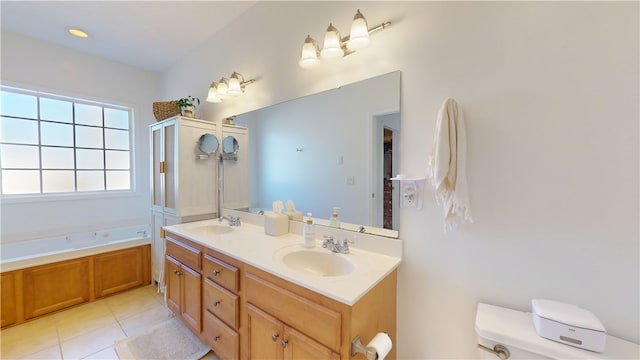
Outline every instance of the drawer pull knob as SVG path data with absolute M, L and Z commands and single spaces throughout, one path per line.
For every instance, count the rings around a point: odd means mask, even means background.
M 288 340 L 287 339 L 283 339 L 281 342 L 282 347 L 285 348 L 287 346 L 288 342 Z
M 220 305 L 221 301 L 220 300 L 216 300 L 213 302 L 213 306 L 216 307 L 219 305 Z
M 218 276 L 221 272 L 220 270 L 214 270 L 213 273 L 214 276 Z
M 271 336 L 273 337 L 271 337 L 274 342 L 276 342 L 279 336 L 280 335 L 276 333 Z
M 214 336 L 213 340 L 215 341 L 213 342 L 218 342 L 220 340 L 220 336 Z

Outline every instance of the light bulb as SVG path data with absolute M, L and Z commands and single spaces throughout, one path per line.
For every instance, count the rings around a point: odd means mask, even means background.
M 319 62 L 318 57 L 318 51 L 316 41 L 308 35 L 303 45 L 302 50 L 301 57 L 298 63 L 300 67 L 305 69 L 309 69 L 317 66 Z
M 351 27 L 350 36 L 347 45 L 348 49 L 353 51 L 367 47 L 370 43 L 369 33 L 368 28 L 367 22 L 365 18 L 358 9 L 356 14 L 354 15 L 354 19 Z
M 243 76 L 235 71 L 231 76 L 229 80 L 228 88 L 227 93 L 231 96 L 238 96 L 242 94 L 241 80 L 239 79 Z
M 324 41 L 323 48 L 321 52 L 321 57 L 327 59 L 334 59 L 339 58 L 344 56 L 344 52 L 341 47 L 339 31 L 330 23 L 330 24 L 325 35 Z
M 207 102 L 216 103 L 221 103 L 222 101 L 217 95 L 217 84 L 214 82 L 213 82 L 210 87 L 210 88 L 208 92 L 208 96 L 206 100 Z
M 89 36 L 89 34 L 85 31 L 79 28 L 73 27 L 68 27 L 65 29 L 69 32 L 68 33 L 76 37 L 81 38 L 88 38 Z
M 221 78 L 217 86 L 217 90 L 216 93 L 217 97 L 221 99 L 225 99 L 229 97 L 228 91 L 229 85 L 229 81 L 228 79 L 223 77 L 224 78 Z

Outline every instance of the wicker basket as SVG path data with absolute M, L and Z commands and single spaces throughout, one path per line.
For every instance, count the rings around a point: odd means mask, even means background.
M 157 121 L 161 121 L 166 119 L 180 114 L 181 110 L 179 106 L 177 106 L 177 101 L 168 101 L 164 102 L 153 102 L 153 112 L 155 117 Z

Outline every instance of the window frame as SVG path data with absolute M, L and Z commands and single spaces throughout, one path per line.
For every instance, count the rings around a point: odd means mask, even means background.
M 136 176 L 135 117 L 136 107 L 119 101 L 94 99 L 90 99 L 85 96 L 77 96 L 64 94 L 58 91 L 44 91 L 18 85 L 8 84 L 0 84 L 0 91 L 28 95 L 37 97 L 37 119 L 12 116 L 2 116 L 8 118 L 32 120 L 37 123 L 38 139 L 38 144 L 18 143 L 1 143 L 6 144 L 29 145 L 37 148 L 39 167 L 19 170 L 35 170 L 39 172 L 39 193 L 7 194 L 0 193 L 0 200 L 4 203 L 15 203 L 47 201 L 93 199 L 102 198 L 128 197 L 136 196 Z M 44 192 L 43 171 L 57 169 L 43 169 L 42 147 L 51 147 L 42 143 L 41 127 L 42 123 L 53 124 L 67 124 L 73 126 L 74 140 L 72 146 L 59 146 L 60 148 L 73 149 L 73 168 L 65 169 L 73 172 L 74 182 L 74 191 L 68 192 Z M 98 128 L 102 130 L 103 142 L 101 149 L 103 162 L 103 169 L 95 169 L 103 172 L 102 176 L 105 181 L 105 190 L 96 190 L 78 191 L 78 171 L 87 170 L 78 168 L 76 150 L 85 148 L 76 144 L 75 139 L 75 130 L 77 126 Z M 75 111 L 71 122 L 65 122 L 45 119 L 41 119 L 40 108 L 40 97 L 49 99 L 67 101 L 72 103 L 72 109 L 78 104 L 101 107 L 102 117 L 102 126 L 94 126 L 75 122 Z M 128 150 L 117 149 L 108 147 L 104 142 L 105 130 L 124 130 L 128 131 Z M 108 190 L 106 181 L 107 171 L 129 171 L 129 189 L 120 189 Z M 105 125 L 105 109 L 113 109 L 128 111 L 128 129 L 114 127 Z M 109 169 L 106 160 L 108 151 L 128 151 L 129 164 L 128 169 Z M 0 187 L 2 180 L 2 172 L 0 171 Z M 0 163 L 0 170 L 4 169 Z

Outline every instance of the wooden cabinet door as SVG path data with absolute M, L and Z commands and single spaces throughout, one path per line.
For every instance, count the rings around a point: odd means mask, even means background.
M 249 359 L 256 359 L 265 360 L 282 359 L 283 354 L 282 349 L 283 333 L 283 324 L 279 321 L 251 304 L 247 304 L 248 326 Z
M 301 359 L 310 360 L 338 360 L 340 355 L 292 328 L 285 326 L 283 337 L 285 342 L 284 345 L 284 359 L 287 360 Z
M 150 283 L 149 274 L 149 247 L 133 247 L 135 248 L 124 249 L 96 255 L 94 259 L 94 276 L 95 298 L 98 298 Z
M 180 264 L 178 261 L 166 255 L 165 260 L 165 270 L 166 292 L 166 299 L 168 308 L 177 316 L 181 316 L 181 297 Z
M 181 272 L 180 276 L 182 283 L 182 291 L 183 295 L 182 300 L 182 306 L 181 315 L 183 320 L 186 324 L 188 326 L 198 334 L 200 334 L 202 327 L 201 315 L 202 315 L 201 276 L 199 273 L 191 269 L 185 265 L 181 265 Z
M 90 301 L 89 258 L 79 259 L 49 264 L 26 269 L 23 274 L 25 320 L 31 318 L 85 302 Z
M 2 273 L 0 280 L 0 294 L 1 316 L 0 327 L 4 327 L 16 323 L 17 319 L 17 304 L 15 284 L 15 273 L 11 272 L 7 273 Z

